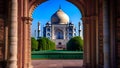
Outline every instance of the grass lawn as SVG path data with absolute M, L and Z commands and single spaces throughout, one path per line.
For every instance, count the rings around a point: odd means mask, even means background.
M 33 51 L 32 54 L 32 59 L 83 59 L 83 51 L 71 51 L 57 50 L 47 50 L 43 51 Z

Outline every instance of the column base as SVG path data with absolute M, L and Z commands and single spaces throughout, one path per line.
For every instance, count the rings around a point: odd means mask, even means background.
M 29 67 L 27 68 L 33 68 L 33 65 L 29 65 Z

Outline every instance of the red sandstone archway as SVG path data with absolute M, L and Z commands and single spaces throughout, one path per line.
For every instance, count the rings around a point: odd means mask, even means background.
M 76 6 L 77 6 L 80 11 L 81 9 L 82 14 L 82 18 L 84 27 L 84 33 L 83 31 L 84 35 L 84 65 L 91 63 L 92 63 L 91 66 L 95 66 L 95 64 L 92 64 L 96 62 L 96 50 L 96 46 L 93 45 L 96 45 L 98 41 L 97 42 L 97 38 L 93 38 L 91 39 L 91 35 L 90 36 L 91 32 L 92 31 L 96 31 L 96 33 L 92 33 L 92 37 L 94 36 L 98 36 L 98 32 L 97 34 L 98 28 L 98 23 L 97 19 L 98 17 L 93 15 L 87 16 L 91 13 L 97 13 L 95 12 L 94 12 L 89 9 L 86 8 L 90 8 L 85 4 L 89 3 L 84 1 L 85 0 L 73 0 L 75 1 L 71 0 L 67 0 L 70 2 Z M 41 0 L 38 1 L 34 0 L 30 2 L 29 5 L 29 17 L 33 16 L 32 15 L 33 10 L 37 7 L 37 5 L 41 4 L 41 3 L 46 1 L 44 0 L 39 1 Z M 96 43 L 91 43 L 89 42 L 93 42 L 96 41 Z M 90 28 L 92 27 L 90 26 L 96 26 L 94 27 Z M 96 23 L 91 23 L 94 22 Z M 95 47 L 90 47 L 93 46 Z M 91 50 L 94 49 L 95 49 L 95 50 Z M 95 61 L 90 61 L 93 60 Z M 91 41 L 89 40 L 93 40 Z M 92 24 L 89 24 L 90 23 Z M 92 57 L 93 56 L 95 57 Z
M 99 58 L 98 54 L 102 54 L 100 55 L 103 56 L 102 52 L 98 53 L 98 48 L 99 48 L 98 46 L 98 17 L 99 19 L 98 15 L 97 6 L 98 2 L 96 1 L 77 0 L 67 0 L 77 6 L 80 11 L 81 9 L 82 14 L 82 18 L 84 29 L 83 31 L 84 35 L 84 66 L 95 68 L 96 68 L 96 65 L 104 63 L 103 62 L 103 58 L 99 59 Z M 26 68 L 31 67 L 31 47 L 28 45 L 31 45 L 30 32 L 30 27 L 32 20 L 31 16 L 33 11 L 37 6 L 38 5 L 46 1 L 47 0 L 28 0 L 30 1 L 24 0 L 19 0 L 20 4 L 18 5 L 19 9 L 18 14 L 19 12 L 18 16 L 19 20 L 18 18 L 18 26 L 19 24 L 18 28 L 19 32 L 18 33 L 18 41 L 19 39 L 18 45 L 19 43 L 18 48 L 18 53 L 19 51 L 18 58 L 19 58 L 18 61 L 18 67 L 21 68 Z M 103 26 L 101 25 L 103 24 L 99 25 L 99 26 Z M 102 29 L 100 32 L 102 33 Z M 98 60 L 102 60 L 101 62 Z M 100 27 L 101 29 L 103 28 L 101 27 Z M 99 44 L 103 44 L 101 43 L 99 43 Z M 90 8 L 93 7 L 92 9 Z
M 83 15 L 82 18 L 84 26 L 84 64 L 86 67 L 87 68 L 104 68 L 102 67 L 109 68 L 116 68 L 120 67 L 120 61 L 119 57 L 120 57 L 119 53 L 120 53 L 119 47 L 120 41 L 120 23 L 119 25 L 120 19 L 120 12 L 119 8 L 120 4 L 120 0 L 109 0 L 109 2 L 106 0 L 68 0 L 75 5 L 81 10 Z M 30 68 L 31 62 L 31 56 L 30 58 L 31 53 L 30 48 L 32 48 L 28 45 L 32 44 L 30 42 L 30 25 L 32 20 L 31 15 L 32 12 L 34 8 L 35 7 L 39 4 L 45 1 L 46 0 L 0 0 L 0 8 L 1 6 L 0 15 L 0 20 L 1 20 L 0 24 L 2 24 L 0 30 L 1 34 L 0 32 L 1 39 L 0 37 L 0 46 L 1 44 L 0 50 L 3 50 L 6 46 L 6 51 L 5 55 L 4 55 L 3 51 L 0 52 L 0 65 L 4 64 L 1 61 L 4 61 L 4 56 L 6 56 L 7 62 L 9 62 L 7 66 L 10 68 Z M 107 46 L 110 47 L 110 54 L 110 55 L 105 56 L 105 54 L 107 53 L 103 52 L 103 48 L 106 46 L 106 42 L 107 42 Z M 106 35 L 102 35 L 106 33 L 107 32 L 108 37 L 110 37 L 111 38 L 104 39 L 105 36 L 106 38 Z M 4 41 L 3 36 L 5 36 L 5 40 Z M 3 34 L 5 34 L 4 31 L 6 31 L 6 35 Z M 107 49 L 105 50 L 109 49 L 109 48 L 106 47 Z M 4 42 L 5 44 L 5 46 L 4 47 Z M 108 62 L 109 59 L 110 62 Z M 8 55 L 6 54 L 9 53 Z M 5 26 L 5 30 L 4 28 Z

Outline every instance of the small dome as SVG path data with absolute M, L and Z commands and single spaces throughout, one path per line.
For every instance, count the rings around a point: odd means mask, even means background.
M 46 24 L 46 25 L 50 25 L 50 21 L 49 20 Z
M 69 16 L 65 13 L 61 10 L 63 9 L 59 9 L 58 11 L 51 16 L 51 24 L 68 24 L 69 22 Z

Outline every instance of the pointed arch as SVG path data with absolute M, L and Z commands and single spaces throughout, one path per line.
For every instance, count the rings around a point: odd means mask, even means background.
M 83 0 L 66 0 L 69 2 L 73 4 L 77 7 L 78 7 L 78 8 L 81 12 L 82 13 L 82 17 L 84 17 L 86 12 L 87 12 L 86 9 L 85 3 L 87 3 Z
M 32 17 L 32 13 L 35 8 L 40 4 L 48 0 L 33 0 L 29 2 L 29 10 L 28 8 L 29 12 L 29 17 Z

